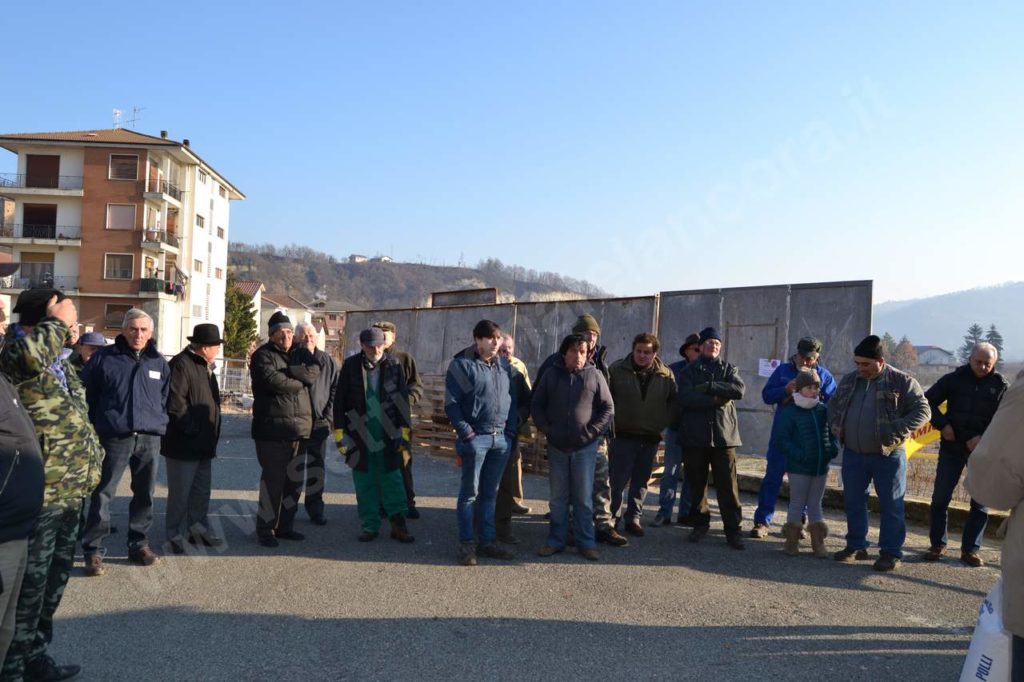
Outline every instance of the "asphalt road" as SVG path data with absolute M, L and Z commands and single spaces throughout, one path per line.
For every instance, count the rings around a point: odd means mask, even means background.
M 127 475 L 115 504 L 114 522 L 123 530 L 110 538 L 107 575 L 95 579 L 74 574 L 59 612 L 50 652 L 58 661 L 82 664 L 81 680 L 458 679 L 669 679 L 708 680 L 824 679 L 831 680 L 957 680 L 979 604 L 998 576 L 998 550 L 983 551 L 990 565 L 975 570 L 950 561 L 934 565 L 908 559 L 897 572 L 880 576 L 865 562 L 852 565 L 781 554 L 781 537 L 748 541 L 745 553 L 727 548 L 719 526 L 698 546 L 686 542 L 685 528 L 653 528 L 626 548 L 601 547 L 602 561 L 591 564 L 571 551 L 546 560 L 533 555 L 546 536 L 547 480 L 529 476 L 525 483 L 532 515 L 517 518 L 515 532 L 523 541 L 513 562 L 485 560 L 476 568 L 456 566 L 455 499 L 459 476 L 451 461 L 420 456 L 414 465 L 423 519 L 410 523 L 417 542 L 403 546 L 383 536 L 373 543 L 360 544 L 351 475 L 335 460 L 328 478 L 329 526 L 313 527 L 301 511 L 296 526 L 308 539 L 266 550 L 255 543 L 253 516 L 259 472 L 246 418 L 230 417 L 214 469 L 213 519 L 228 541 L 226 547 L 193 555 L 167 557 L 149 569 L 126 564 Z M 914 555 L 927 548 L 926 528 L 911 527 L 906 548 Z M 160 483 L 153 545 L 160 551 L 166 490 Z M 830 549 L 841 549 L 845 524 L 833 515 Z M 749 524 L 753 499 L 745 498 L 745 514 Z

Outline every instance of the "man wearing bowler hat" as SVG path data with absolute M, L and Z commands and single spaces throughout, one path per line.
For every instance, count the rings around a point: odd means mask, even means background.
M 195 326 L 187 347 L 170 360 L 170 385 L 167 403 L 168 425 L 161 443 L 161 452 L 166 461 L 168 491 L 165 529 L 170 550 L 177 554 L 184 553 L 184 541 L 211 547 L 220 546 L 224 542 L 209 528 L 208 513 L 211 491 L 212 460 L 215 456 L 221 425 L 220 398 L 214 363 L 223 343 L 218 326 L 204 322 Z

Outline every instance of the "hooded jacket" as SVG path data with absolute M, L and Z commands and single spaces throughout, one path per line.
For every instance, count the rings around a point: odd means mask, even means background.
M 647 368 L 636 368 L 631 355 L 612 364 L 609 370 L 609 387 L 614 400 L 614 425 L 616 437 L 639 438 L 660 442 L 662 432 L 667 426 L 675 414 L 677 391 L 676 383 L 671 371 L 657 356 Z
M 445 411 L 460 440 L 467 441 L 479 434 L 503 433 L 510 444 L 517 432 L 517 397 L 514 385 L 511 367 L 506 359 L 496 356 L 491 363 L 485 363 L 471 345 L 456 355 L 447 369 L 445 383 Z
M 534 387 L 531 411 L 534 423 L 546 437 L 549 444 L 562 451 L 576 451 L 596 440 L 605 433 L 614 416 L 614 409 L 611 393 L 603 376 L 592 363 L 577 371 L 570 371 L 563 365 L 554 366 L 544 373 L 540 383 Z

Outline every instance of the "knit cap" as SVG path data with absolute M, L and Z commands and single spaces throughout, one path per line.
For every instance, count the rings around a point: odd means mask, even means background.
M 601 330 L 596 319 L 592 316 L 588 314 L 581 314 L 571 329 L 574 334 L 581 334 L 588 331 L 592 331 L 600 335 Z

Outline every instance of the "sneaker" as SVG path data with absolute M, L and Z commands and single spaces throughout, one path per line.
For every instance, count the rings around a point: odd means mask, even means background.
M 873 565 L 873 570 L 880 572 L 887 572 L 895 570 L 901 564 L 901 560 L 894 556 L 888 554 L 882 553 Z
M 756 523 L 753 527 L 748 536 L 755 539 L 764 539 L 769 535 L 770 529 L 768 525 L 761 523 Z
M 980 567 L 984 565 L 984 562 L 976 552 L 961 552 L 961 562 L 970 567 Z
M 514 554 L 509 550 L 494 543 L 481 544 L 477 549 L 477 554 L 482 557 L 505 560 L 509 560 L 514 558 Z
M 706 525 L 701 525 L 693 527 L 693 528 L 688 537 L 688 541 L 692 543 L 696 543 L 701 541 L 708 534 L 710 527 Z
M 294 541 L 300 541 L 305 539 L 304 534 L 293 530 L 289 530 L 285 531 L 275 531 L 274 535 L 279 539 L 282 539 Z
M 869 559 L 869 555 L 866 549 L 856 549 L 849 547 L 844 548 L 833 555 L 834 560 L 845 563 L 852 563 L 856 560 L 861 561 Z
M 57 666 L 53 658 L 47 655 L 43 655 L 25 663 L 24 680 L 32 682 L 54 682 L 73 678 L 80 672 L 81 667 L 77 665 L 71 665 Z
M 406 519 L 411 520 L 417 520 L 421 518 L 421 515 L 417 508 L 414 504 L 410 504 L 406 515 Z
M 727 544 L 732 548 L 738 550 L 745 550 L 745 545 L 741 536 L 738 531 L 737 533 L 727 536 L 726 539 Z
M 258 536 L 258 542 L 261 546 L 269 548 L 275 548 L 279 546 L 279 543 L 277 539 L 271 535 L 267 536 Z
M 363 530 L 357 537 L 357 541 L 362 542 L 369 542 L 377 538 L 379 534 L 377 531 L 373 531 Z
M 667 525 L 671 523 L 670 519 L 665 517 L 660 514 L 657 514 L 654 519 L 649 525 L 651 527 L 659 527 Z
M 594 548 L 589 548 L 585 549 L 580 549 L 579 554 L 586 559 L 590 561 L 597 561 L 600 559 L 600 555 L 598 551 Z
M 531 513 L 531 508 L 522 504 L 517 503 L 513 503 L 511 508 L 511 512 L 516 515 L 527 515 Z
M 159 557 L 148 546 L 133 550 L 128 551 L 128 559 L 129 563 L 140 566 L 151 566 L 159 561 Z
M 598 530 L 596 534 L 596 541 L 618 547 L 628 546 L 628 540 L 614 529 L 609 527 L 609 528 L 602 530 Z
M 478 562 L 476 552 L 476 545 L 473 543 L 463 543 L 459 545 L 458 555 L 459 563 L 464 566 L 477 566 Z
M 97 577 L 105 574 L 105 569 L 102 558 L 99 554 L 96 554 L 86 557 L 84 572 L 87 577 Z
M 945 547 L 940 545 L 936 545 L 929 548 L 927 552 L 922 557 L 923 561 L 935 562 L 939 561 L 943 558 Z
M 625 531 L 629 534 L 635 537 L 642 537 L 645 535 L 645 531 L 639 522 L 633 521 L 625 525 Z
M 536 555 L 542 557 L 550 557 L 554 555 L 563 551 L 563 549 L 559 548 L 546 544 L 536 551 Z

